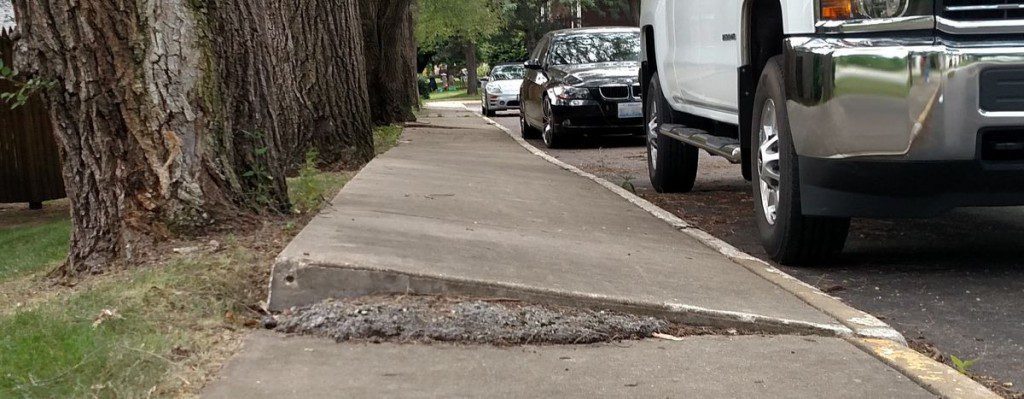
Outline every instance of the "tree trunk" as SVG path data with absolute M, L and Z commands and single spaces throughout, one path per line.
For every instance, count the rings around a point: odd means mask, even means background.
M 290 68 L 280 77 L 282 81 L 294 80 L 294 101 L 298 104 L 300 119 L 298 125 L 286 127 L 285 133 L 292 132 L 294 143 L 308 143 L 307 147 L 292 152 L 292 162 L 301 163 L 308 149 L 316 149 L 323 163 L 362 166 L 375 155 L 372 130 L 371 109 L 367 85 L 367 64 L 364 58 L 363 38 L 358 0 L 264 0 L 277 6 L 282 11 L 282 32 L 288 32 L 287 38 L 275 32 L 269 32 L 268 37 L 276 42 L 277 60 L 290 60 Z
M 55 83 L 45 95 L 55 125 L 74 226 L 68 262 L 58 271 L 67 278 L 96 273 L 144 254 L 153 243 L 169 237 L 192 234 L 210 226 L 262 212 L 289 210 L 284 170 L 308 146 L 316 146 L 330 159 L 365 162 L 373 153 L 362 68 L 357 4 L 344 0 L 305 1 L 287 5 L 284 0 L 221 0 L 217 1 L 155 0 L 144 2 L 55 0 L 14 0 L 21 36 L 19 62 L 21 70 Z M 289 39 L 294 47 L 281 44 Z
M 372 118 L 375 124 L 380 125 L 414 121 L 415 117 L 412 111 L 418 104 L 414 22 L 412 11 L 413 0 L 361 0 L 362 25 L 364 37 L 365 57 L 368 67 L 367 77 Z
M 478 82 L 477 69 L 479 65 L 477 57 L 477 47 L 475 42 L 470 41 L 464 47 L 467 66 L 467 91 L 469 95 L 476 95 L 479 93 L 478 88 L 479 83 Z

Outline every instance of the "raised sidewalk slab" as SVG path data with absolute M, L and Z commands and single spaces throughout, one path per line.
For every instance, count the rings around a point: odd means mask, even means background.
M 940 397 L 991 398 L 996 396 L 972 380 L 901 345 L 902 337 L 885 324 L 741 252 L 630 193 L 550 157 L 518 139 L 513 140 L 458 105 L 435 110 L 405 131 L 405 144 L 369 164 L 281 255 L 273 271 L 270 306 L 277 311 L 327 298 L 382 293 L 456 294 L 529 300 L 651 314 L 682 322 L 823 335 L 815 337 L 693 337 L 680 342 L 648 341 L 610 345 L 514 348 L 340 344 L 322 340 L 254 333 L 242 354 L 231 362 L 224 378 L 205 391 L 208 397 L 331 396 L 371 397 L 592 396 L 807 397 L 925 397 L 930 392 Z M 581 374 L 556 374 L 563 361 L 582 360 Z
M 608 190 L 531 154 L 503 133 L 464 110 L 429 110 L 419 125 L 406 129 L 403 144 L 368 164 L 323 213 L 312 221 L 280 256 L 274 270 L 269 306 L 277 311 L 329 298 L 380 293 L 457 294 L 514 298 L 607 308 L 652 314 L 683 322 L 758 328 L 783 332 L 848 333 L 849 329 L 807 303 Z

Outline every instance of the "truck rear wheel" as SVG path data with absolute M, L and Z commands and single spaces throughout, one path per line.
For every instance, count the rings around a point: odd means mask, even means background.
M 757 222 L 762 242 L 768 255 L 774 260 L 783 264 L 806 264 L 822 261 L 842 251 L 849 231 L 850 218 L 841 218 L 804 216 L 801 211 L 800 198 L 799 165 L 790 129 L 784 91 L 783 56 L 777 56 L 769 60 L 760 78 L 755 98 L 751 134 L 751 149 L 752 181 Z
M 649 174 L 651 182 L 656 191 L 660 193 L 682 193 L 692 191 L 696 177 L 698 166 L 699 152 L 697 148 L 683 143 L 672 138 L 658 133 L 656 129 L 663 125 L 673 122 L 673 112 L 664 97 L 657 74 L 654 72 L 648 85 L 644 115 L 646 121 L 647 153 Z

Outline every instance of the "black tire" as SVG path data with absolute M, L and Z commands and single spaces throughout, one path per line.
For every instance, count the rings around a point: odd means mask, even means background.
M 551 123 L 553 110 L 549 99 L 545 98 L 543 103 L 544 121 L 544 127 L 541 133 L 542 138 L 546 147 L 552 149 L 564 148 L 568 146 L 570 142 L 568 136 L 561 127 Z
M 648 83 L 647 103 L 644 109 L 644 120 L 648 122 L 645 128 L 645 140 L 647 148 L 647 156 L 650 181 L 657 192 L 662 193 L 683 193 L 692 191 L 696 178 L 698 167 L 699 153 L 698 148 L 681 142 L 670 137 L 659 134 L 652 128 L 672 123 L 674 118 L 672 109 L 664 97 L 656 72 Z
M 520 119 L 521 135 L 523 139 L 535 139 L 540 137 L 540 131 L 529 124 L 526 119 L 526 114 L 523 106 L 521 104 L 520 109 Z
M 849 232 L 850 218 L 816 217 L 804 216 L 801 210 L 800 197 L 799 164 L 791 134 L 784 92 L 784 69 L 782 56 L 776 56 L 769 61 L 760 78 L 754 102 L 751 136 L 751 157 L 752 181 L 756 218 L 763 246 L 771 259 L 783 264 L 806 265 L 824 261 L 841 252 Z M 767 146 L 763 156 L 761 146 L 762 142 L 774 144 Z M 775 215 L 770 215 L 771 203 L 774 199 Z M 769 177 L 762 186 L 762 175 Z M 762 169 L 762 159 L 769 160 Z M 766 138 L 762 141 L 762 129 Z M 771 128 L 763 128 L 766 123 Z M 770 119 L 774 113 L 774 122 Z
M 495 111 L 487 109 L 485 111 L 485 116 L 490 117 L 492 117 L 496 116 L 496 111 Z

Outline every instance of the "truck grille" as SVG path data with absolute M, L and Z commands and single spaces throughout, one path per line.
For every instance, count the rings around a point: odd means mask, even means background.
M 944 0 L 943 5 L 943 16 L 948 19 L 956 21 L 994 21 L 1017 20 L 1024 20 L 1024 1 L 1018 0 Z

